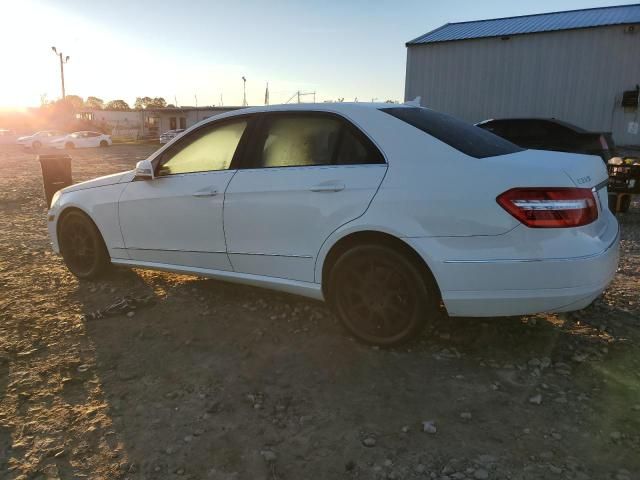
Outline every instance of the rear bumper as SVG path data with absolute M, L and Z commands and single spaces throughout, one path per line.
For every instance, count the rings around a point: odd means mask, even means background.
M 435 259 L 427 254 L 431 242 L 418 239 L 407 239 L 419 252 L 424 253 L 438 283 L 448 313 L 452 316 L 476 316 L 480 317 L 522 315 L 546 312 L 558 312 L 578 310 L 587 306 L 604 291 L 615 275 L 619 257 L 619 228 L 616 220 L 611 216 L 608 223 L 598 240 L 598 249 L 590 253 L 577 256 L 542 258 L 532 257 L 508 258 L 469 258 L 463 259 L 447 258 Z M 472 237 L 465 240 L 470 246 L 467 254 L 474 251 L 471 247 L 475 238 L 486 245 L 491 242 L 490 237 Z M 486 253 L 486 248 L 479 250 L 479 257 Z M 569 242 L 581 240 L 569 237 Z

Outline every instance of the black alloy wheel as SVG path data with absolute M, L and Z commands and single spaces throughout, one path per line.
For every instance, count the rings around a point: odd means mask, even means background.
M 435 285 L 420 267 L 415 264 L 415 260 L 391 248 L 375 245 L 364 245 L 353 248 L 342 255 L 331 270 L 328 291 L 329 301 L 344 325 L 355 337 L 366 343 L 382 346 L 392 346 L 406 341 L 415 336 L 424 326 L 429 318 L 438 314 L 439 296 Z
M 94 278 L 104 271 L 109 262 L 109 257 L 101 235 L 91 220 L 81 212 L 74 211 L 67 214 L 62 218 L 59 233 L 60 250 L 67 266 L 72 273 L 80 278 Z

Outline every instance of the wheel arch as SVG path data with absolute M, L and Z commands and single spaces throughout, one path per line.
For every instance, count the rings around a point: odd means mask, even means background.
M 322 260 L 320 268 L 321 276 L 320 275 L 323 295 L 327 298 L 327 282 L 331 269 L 342 254 L 350 249 L 360 245 L 370 244 L 386 246 L 407 256 L 420 267 L 425 277 L 425 280 L 432 283 L 440 296 L 441 294 L 437 281 L 434 275 L 433 270 L 426 259 L 422 256 L 410 245 L 401 238 L 390 233 L 376 230 L 361 230 L 346 234 L 333 243 Z
M 75 211 L 80 213 L 87 217 L 91 222 L 94 226 L 100 235 L 103 244 L 107 252 L 109 251 L 105 241 L 105 237 L 103 233 L 98 225 L 89 213 L 85 210 L 77 206 L 73 205 L 69 205 L 64 207 L 58 214 L 56 225 L 56 236 L 59 246 L 60 244 L 60 230 L 62 221 L 66 215 Z

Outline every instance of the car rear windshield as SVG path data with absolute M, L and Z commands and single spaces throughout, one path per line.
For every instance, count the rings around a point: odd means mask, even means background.
M 516 145 L 500 137 L 473 125 L 462 121 L 454 117 L 425 108 L 414 107 L 398 107 L 381 109 L 384 112 L 399 119 L 432 136 L 465 154 L 477 158 L 483 158 L 514 153 L 524 150 Z

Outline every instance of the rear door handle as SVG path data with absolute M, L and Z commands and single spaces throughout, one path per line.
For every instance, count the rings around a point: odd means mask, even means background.
M 332 183 L 324 183 L 313 186 L 309 189 L 313 192 L 338 192 L 345 189 L 345 185 L 341 183 L 330 182 Z
M 192 196 L 197 197 L 210 197 L 218 195 L 218 190 L 214 189 L 206 189 L 208 190 L 204 190 L 198 191 L 192 194 Z

